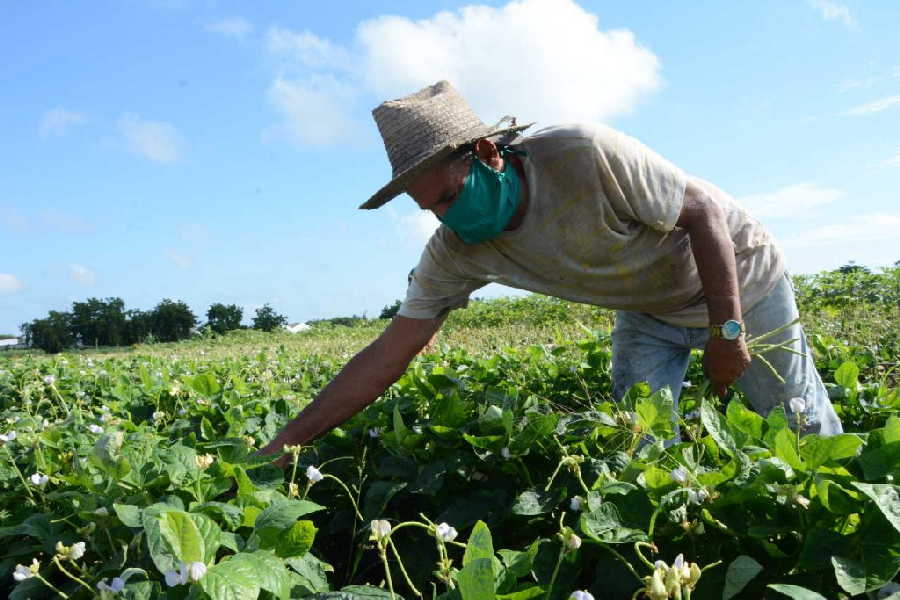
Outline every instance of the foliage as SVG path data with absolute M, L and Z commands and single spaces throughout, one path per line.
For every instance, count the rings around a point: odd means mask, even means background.
M 164 299 L 150 312 L 151 333 L 161 341 L 175 341 L 189 337 L 192 329 L 197 323 L 197 319 L 186 303 L 182 301 L 175 301 L 168 299 Z
M 287 317 L 276 312 L 269 304 L 265 304 L 264 306 L 256 309 L 252 327 L 255 329 L 269 332 L 287 325 Z
M 71 332 L 72 315 L 68 312 L 50 311 L 47 317 L 42 319 L 36 319 L 32 322 L 23 324 L 21 328 L 27 345 L 35 346 L 50 354 L 58 353 L 74 344 L 75 339 Z
M 95 298 L 90 298 L 82 302 L 76 301 L 72 303 L 71 318 L 71 330 L 76 341 L 86 346 L 90 345 L 117 346 L 125 344 L 128 340 L 127 335 L 127 319 L 124 309 L 124 301 L 120 298 L 109 298 L 102 300 Z
M 219 303 L 215 303 L 211 305 L 206 314 L 208 326 L 217 333 L 223 333 L 240 328 L 243 314 L 242 308 L 234 304 L 226 305 Z
M 398 299 L 391 305 L 385 306 L 380 313 L 379 318 L 384 319 L 391 319 L 396 316 L 402 304 L 402 301 Z
M 900 569 L 896 478 L 900 473 L 900 391 L 885 380 L 868 378 L 864 347 L 844 344 L 818 356 L 849 434 L 831 438 L 797 437 L 780 408 L 764 419 L 747 409 L 738 393 L 721 408 L 689 392 L 678 409 L 683 441 L 669 447 L 671 398 L 637 385 L 620 405 L 610 402 L 610 348 L 607 334 L 476 354 L 457 347 L 419 358 L 382 399 L 308 448 L 290 450 L 297 459 L 284 473 L 251 453 L 270 438 L 334 376 L 346 356 L 313 355 L 256 332 L 239 332 L 219 338 L 151 348 L 155 354 L 33 356 L 0 361 L 0 421 L 6 441 L 0 449 L 0 566 L 4 591 L 12 598 L 55 596 L 49 584 L 74 599 L 96 597 L 98 585 L 121 579 L 125 598 L 285 598 L 390 600 L 389 588 L 408 598 L 434 591 L 444 600 L 565 600 L 573 590 L 588 590 L 596 599 L 626 598 L 676 574 L 682 594 L 697 598 L 770 598 L 774 591 L 836 598 L 878 589 Z M 708 567 L 695 582 L 676 565 Z M 696 365 L 690 371 L 695 392 L 702 376 Z M 78 542 L 85 542 L 83 557 L 71 558 Z M 36 576 L 27 577 L 32 558 L 39 560 Z M 23 564 L 20 583 L 8 574 Z M 245 353 L 218 354 L 232 345 Z

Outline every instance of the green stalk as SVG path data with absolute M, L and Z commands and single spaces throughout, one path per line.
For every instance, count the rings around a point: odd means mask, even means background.
M 387 543 L 390 547 L 396 559 L 407 584 L 416 596 L 421 598 L 422 594 L 415 586 L 411 580 L 407 572 L 395 545 L 389 537 Z
M 334 480 L 343 488 L 351 502 L 354 508 L 357 518 L 361 521 L 363 520 L 363 516 L 359 510 L 358 505 L 352 494 L 345 484 L 337 477 L 330 474 L 323 474 L 323 478 L 329 478 Z
M 84 587 L 88 590 L 93 594 L 94 590 L 86 583 L 81 579 L 74 575 L 64 568 L 58 556 L 53 557 L 52 561 L 60 570 L 64 574 Z
M 42 576 L 38 572 L 34 575 L 38 579 L 48 587 L 58 594 L 63 598 L 67 600 L 69 596 L 57 588 L 48 581 Z
M 636 578 L 639 582 L 643 583 L 643 579 L 636 571 L 627 559 L 624 558 L 624 557 L 608 544 L 601 542 L 599 542 L 600 545 L 611 553 L 625 565 L 628 569 Z
M 564 544 L 561 546 L 559 554 L 553 571 L 551 577 L 547 592 L 545 596 L 545 600 L 550 600 L 550 599 L 557 575 L 566 550 Z
M 17 465 L 11 451 L 7 445 L 4 445 L 10 457 L 10 462 L 19 477 L 30 500 L 32 504 L 37 504 L 27 482 Z

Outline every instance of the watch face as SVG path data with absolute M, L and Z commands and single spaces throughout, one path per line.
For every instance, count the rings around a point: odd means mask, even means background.
M 723 324 L 721 329 L 723 338 L 729 340 L 737 339 L 742 334 L 742 325 L 738 321 L 732 320 L 728 320 Z

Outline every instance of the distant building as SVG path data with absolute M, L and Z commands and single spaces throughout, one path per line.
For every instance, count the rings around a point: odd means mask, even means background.
M 295 323 L 293 324 L 289 324 L 284 327 L 285 330 L 291 333 L 297 333 L 308 330 L 312 327 L 305 323 Z
M 13 349 L 25 348 L 27 347 L 24 341 L 24 338 L 11 338 L 7 339 L 0 339 L 0 350 Z

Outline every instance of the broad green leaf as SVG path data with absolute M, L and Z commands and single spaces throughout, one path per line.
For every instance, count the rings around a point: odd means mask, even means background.
M 782 429 L 774 436 L 774 454 L 793 468 L 797 470 L 805 470 L 805 466 L 802 461 L 797 451 L 797 434 L 787 429 Z
M 783 406 L 779 404 L 769 412 L 765 420 L 766 425 L 765 432 L 763 436 L 763 440 L 768 448 L 773 448 L 776 435 L 781 431 L 785 429 L 790 430 L 790 424 L 786 416 Z
M 162 573 L 178 569 L 179 563 L 178 559 L 173 555 L 171 546 L 163 538 L 159 516 L 167 512 L 178 511 L 182 509 L 173 505 L 161 503 L 157 503 L 146 508 L 141 511 L 141 519 L 144 530 L 144 536 L 151 559 L 161 574 Z
M 764 567 L 751 557 L 746 555 L 740 555 L 729 565 L 726 575 L 725 587 L 722 594 L 722 600 L 728 600 L 741 592 L 752 579 L 762 571 Z
M 290 591 L 290 575 L 281 560 L 268 552 L 261 550 L 253 553 L 239 553 L 209 568 L 204 576 L 198 582 L 205 593 L 215 600 L 245 600 L 257 598 L 261 589 L 271 592 L 277 598 L 288 599 Z
M 401 416 L 398 405 L 395 404 L 393 411 L 393 434 L 398 445 L 402 445 L 405 438 L 409 435 L 409 431 L 405 425 Z
M 495 596 L 493 564 L 492 558 L 477 558 L 469 561 L 457 575 L 457 580 L 460 592 L 463 600 L 493 600 Z
M 221 391 L 221 387 L 215 377 L 211 373 L 207 372 L 191 377 L 185 377 L 183 381 L 196 392 L 201 395 L 208 398 L 213 396 Z
M 755 412 L 748 409 L 741 401 L 735 399 L 730 401 L 726 409 L 726 420 L 732 432 L 739 431 L 744 434 L 745 440 L 735 440 L 741 448 L 748 441 L 752 441 L 758 443 L 762 440 L 762 433 L 764 420 L 760 415 Z
M 855 434 L 842 434 L 825 437 L 814 434 L 804 437 L 801 447 L 801 455 L 805 460 L 810 471 L 814 470 L 830 461 L 837 461 L 855 456 L 862 444 L 862 440 Z
M 833 566 L 836 579 L 841 588 L 852 596 L 866 592 L 866 583 L 865 568 L 863 564 L 855 560 L 839 557 L 832 557 L 831 560 Z
M 621 543 L 641 541 L 647 541 L 647 534 L 640 530 L 624 526 L 617 507 L 613 503 L 608 502 L 602 504 L 598 509 L 582 514 L 580 521 L 580 529 L 584 534 L 593 539 L 606 543 Z
M 725 418 L 714 408 L 710 402 L 704 399 L 700 408 L 700 415 L 702 424 L 718 446 L 727 451 L 728 453 L 733 454 L 737 451 L 736 443 L 729 429 Z
M 552 511 L 559 501 L 559 496 L 557 493 L 528 490 L 519 495 L 511 509 L 513 514 L 529 516 L 548 513 Z
M 531 572 L 533 563 L 539 548 L 539 540 L 535 540 L 526 551 L 505 550 L 499 550 L 498 553 L 501 557 L 503 563 L 508 571 L 516 578 L 524 577 Z
M 537 598 L 545 594 L 545 590 L 542 586 L 535 585 L 530 586 L 512 593 L 504 594 L 496 594 L 496 600 L 530 600 L 534 598 Z
M 485 559 L 492 560 L 494 554 L 491 533 L 486 524 L 482 521 L 478 521 L 473 528 L 467 541 L 463 561 L 463 565 L 467 565 L 472 561 L 479 559 Z
M 333 567 L 317 558 L 312 554 L 308 552 L 300 556 L 288 558 L 285 562 L 297 573 L 301 580 L 300 585 L 310 593 L 327 592 L 329 588 L 327 577 L 327 572 L 334 572 Z
M 870 484 L 858 482 L 851 482 L 854 486 L 868 496 L 878 507 L 885 517 L 893 526 L 897 532 L 900 532 L 900 486 L 891 484 Z
M 204 562 L 205 548 L 204 541 L 199 530 L 194 522 L 186 512 L 172 511 L 159 515 L 158 519 L 162 537 L 168 544 L 174 556 L 182 562 L 186 563 L 195 562 Z
M 256 530 L 270 528 L 280 530 L 284 530 L 291 526 L 300 517 L 315 512 L 324 510 L 324 507 L 308 500 L 283 499 L 265 508 L 255 521 Z
M 828 600 L 823 596 L 800 586 L 785 584 L 771 584 L 766 586 L 789 597 L 795 600 Z
M 177 487 L 181 486 L 187 481 L 194 481 L 199 475 L 199 468 L 197 464 L 197 453 L 193 448 L 187 447 L 181 444 L 176 444 L 163 453 L 166 471 L 172 484 Z
M 139 507 L 132 505 L 118 504 L 114 503 L 113 508 L 120 521 L 127 527 L 142 527 L 141 516 L 141 510 Z
M 642 432 L 651 434 L 658 439 L 666 440 L 671 438 L 674 434 L 673 426 L 674 406 L 671 392 L 667 386 L 652 394 L 649 398 L 642 398 L 636 402 L 635 409 L 638 419 L 638 423 Z
M 306 520 L 302 520 L 296 522 L 285 532 L 280 536 L 275 547 L 275 551 L 277 555 L 284 558 L 305 555 L 312 546 L 317 530 L 312 521 Z
M 848 398 L 851 402 L 856 399 L 858 392 L 857 387 L 858 381 L 859 369 L 854 361 L 845 361 L 835 371 L 834 376 L 837 383 L 847 390 Z

